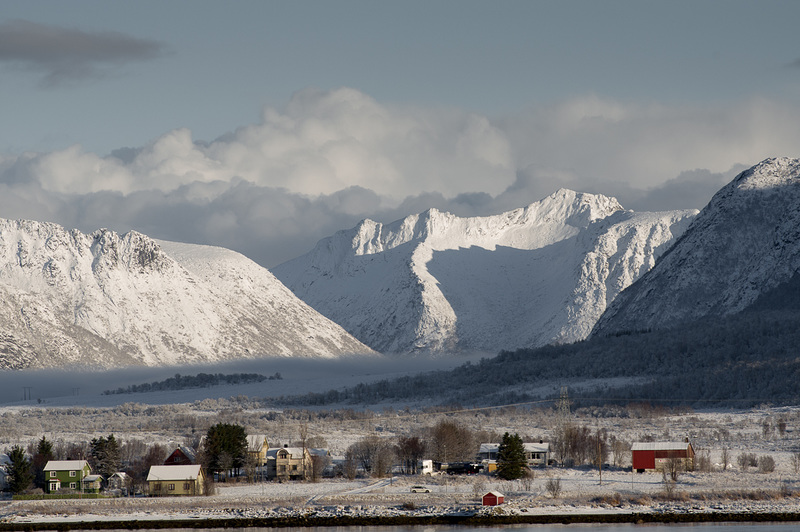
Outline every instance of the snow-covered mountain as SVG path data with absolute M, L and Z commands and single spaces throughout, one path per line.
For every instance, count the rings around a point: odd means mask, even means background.
M 319 242 L 311 252 L 271 270 L 295 294 L 375 350 L 387 353 L 501 350 L 585 339 L 609 302 L 653 265 L 656 258 L 688 225 L 696 211 L 637 213 L 624 210 L 614 198 L 562 190 L 530 206 L 494 216 L 463 218 L 433 209 L 386 225 L 369 220 Z
M 53 224 L 0 219 L 0 369 L 59 367 L 109 368 L 130 365 L 166 365 L 209 362 L 267 356 L 313 356 L 326 357 L 373 352 L 297 298 L 270 273 L 238 253 L 220 248 L 156 241 L 133 231 L 122 236 L 104 229 L 88 235 Z
M 728 315 L 743 310 L 755 302 L 758 297 L 793 279 L 800 271 L 800 159 L 773 158 L 766 160 L 743 172 L 716 194 L 674 246 L 662 257 L 651 271 L 617 298 L 596 326 L 595 334 L 608 334 L 623 331 L 663 328 L 705 316 Z

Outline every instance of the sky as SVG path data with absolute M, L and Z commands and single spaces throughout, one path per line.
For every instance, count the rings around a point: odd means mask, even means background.
M 87 233 L 104 227 L 123 233 L 134 229 L 155 238 L 228 247 L 269 268 L 311 250 L 318 240 L 369 218 L 386 223 L 433 207 L 463 216 L 490 215 L 525 206 L 563 188 L 617 197 L 625 208 L 641 211 L 700 208 L 737 173 L 770 156 L 800 157 L 800 43 L 795 26 L 800 17 L 800 2 L 716 0 L 544 1 L 269 1 L 141 0 L 136 2 L 4 0 L 0 16 L 0 217 L 54 222 Z

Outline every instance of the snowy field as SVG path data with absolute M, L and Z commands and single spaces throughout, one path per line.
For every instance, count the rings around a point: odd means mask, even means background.
M 604 471 L 602 484 L 597 472 L 585 469 L 555 470 L 537 472 L 538 476 L 529 487 L 518 481 L 500 481 L 484 477 L 402 477 L 351 481 L 331 480 L 315 483 L 305 482 L 241 484 L 220 487 L 217 494 L 208 497 L 111 499 L 105 500 L 7 501 L 0 503 L 0 522 L 21 523 L 108 520 L 142 520 L 305 517 L 432 515 L 462 513 L 499 512 L 506 514 L 685 513 L 800 513 L 800 498 L 794 495 L 779 497 L 781 480 L 755 473 L 683 474 L 673 498 L 665 497 L 660 475 Z M 507 501 L 500 509 L 481 508 L 479 496 L 489 490 L 501 491 Z M 550 478 L 560 478 L 563 492 L 554 498 L 547 490 L 546 484 Z M 409 493 L 412 484 L 424 484 L 432 489 L 432 493 Z M 747 487 L 747 496 L 728 496 L 732 486 Z
M 697 411 L 636 406 L 580 408 L 572 412 L 568 422 L 623 442 L 622 451 L 610 451 L 602 477 L 591 467 L 537 469 L 533 481 L 501 481 L 489 476 L 396 476 L 392 478 L 324 479 L 318 482 L 223 483 L 213 496 L 175 499 L 143 498 L 95 500 L 0 501 L 0 522 L 28 522 L 73 520 L 150 519 L 249 517 L 371 515 L 434 515 L 458 512 L 489 512 L 478 508 L 480 494 L 493 489 L 507 496 L 503 513 L 692 512 L 800 512 L 800 476 L 795 468 L 800 442 L 800 407 Z M 392 404 L 364 409 L 345 405 L 337 411 L 290 409 L 275 410 L 265 406 L 259 397 L 316 391 L 402 374 L 407 362 L 396 365 L 339 367 L 338 374 L 323 367 L 305 373 L 300 365 L 271 366 L 265 374 L 281 371 L 284 378 L 255 385 L 231 386 L 158 393 L 103 395 L 104 383 L 96 383 L 73 395 L 52 396 L 44 400 L 12 401 L 0 406 L 0 450 L 16 444 L 27 446 L 44 436 L 59 446 L 113 434 L 121 444 L 132 441 L 173 446 L 193 441 L 215 422 L 239 423 L 251 434 L 265 434 L 272 446 L 296 443 L 302 426 L 310 436 L 324 441 L 334 458 L 342 458 L 348 446 L 371 434 L 393 442 L 396 437 L 413 434 L 425 435 L 436 423 L 447 418 L 487 438 L 507 432 L 520 434 L 527 441 L 553 441 L 559 418 L 553 408 L 519 406 L 479 409 L 448 409 Z M 682 472 L 674 486 L 665 485 L 661 475 L 630 473 L 630 443 L 647 439 L 676 441 L 689 438 L 699 456 L 707 458 L 707 472 Z M 737 458 L 743 453 L 770 457 L 776 465 L 772 472 L 760 472 L 754 467 L 740 468 Z M 118 382 L 131 385 L 167 377 L 170 373 Z M 410 485 L 428 485 L 431 494 L 410 494 Z M 557 480 L 561 488 L 556 497 L 547 487 Z M 455 362 L 441 361 L 442 368 Z

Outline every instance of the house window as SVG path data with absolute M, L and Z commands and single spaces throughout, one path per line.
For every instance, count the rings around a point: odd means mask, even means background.
M 77 475 L 77 471 L 70 471 L 69 474 L 70 477 L 76 477 Z
M 279 471 L 282 472 L 286 472 L 286 466 L 284 465 L 280 465 L 279 467 Z
M 184 491 L 188 491 L 191 489 L 191 485 L 189 482 L 185 482 L 183 485 L 183 489 Z
M 50 477 L 52 478 L 56 478 L 57 476 L 57 475 L 56 471 L 50 471 Z
M 161 483 L 154 483 L 153 486 L 153 491 L 160 491 L 161 489 Z
M 298 467 L 295 463 L 293 466 L 292 464 L 292 471 L 297 471 Z
M 170 491 L 174 491 L 175 489 L 175 484 L 173 483 L 169 484 L 168 485 L 168 490 Z
M 59 485 L 55 482 L 51 482 L 50 485 L 50 491 L 56 491 L 58 486 Z
M 70 488 L 72 489 L 76 489 L 76 487 L 77 487 L 75 482 L 71 482 L 70 484 Z

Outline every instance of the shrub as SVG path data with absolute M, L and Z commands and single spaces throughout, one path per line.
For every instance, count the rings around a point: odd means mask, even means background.
M 797 452 L 793 452 L 790 458 L 790 462 L 793 470 L 795 474 L 796 474 L 800 473 L 800 452 L 795 451 Z
M 737 458 L 737 463 L 741 470 L 747 470 L 747 468 L 751 466 L 754 467 L 758 465 L 758 461 L 756 455 L 752 453 L 741 453 Z
M 558 498 L 561 492 L 561 482 L 559 478 L 549 478 L 545 484 L 545 488 L 552 498 Z
M 770 473 L 774 471 L 775 467 L 775 462 L 773 458 L 769 455 L 765 455 L 758 458 L 758 468 L 761 473 Z

